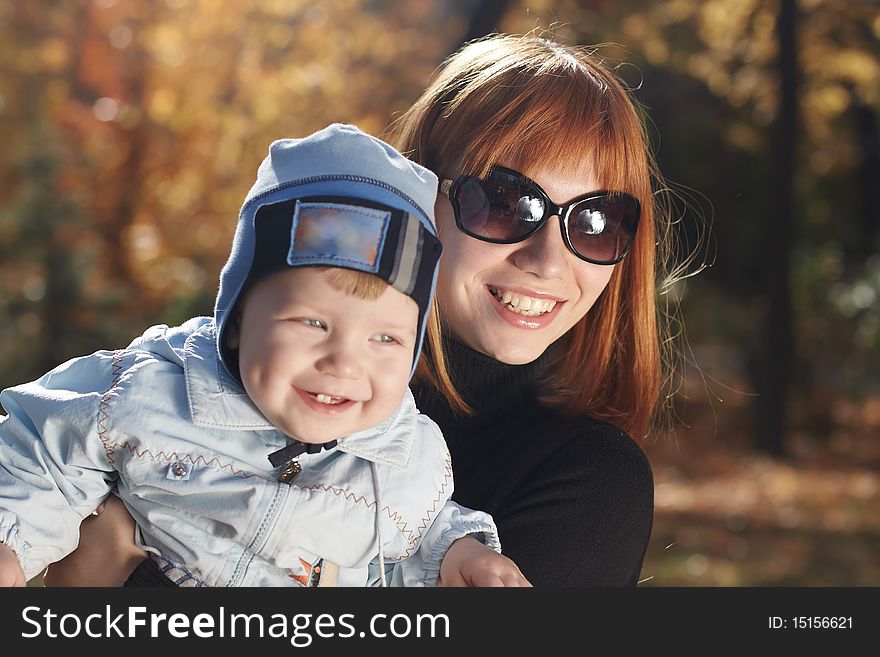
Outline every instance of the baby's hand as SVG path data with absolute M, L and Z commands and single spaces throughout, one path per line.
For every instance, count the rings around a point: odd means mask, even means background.
M 531 585 L 512 560 L 488 547 L 472 537 L 464 537 L 453 542 L 446 554 L 441 564 L 438 586 L 455 587 L 531 587 Z
M 15 554 L 11 548 L 4 544 L 0 543 L 0 587 L 26 587 L 26 581 L 25 575 Z

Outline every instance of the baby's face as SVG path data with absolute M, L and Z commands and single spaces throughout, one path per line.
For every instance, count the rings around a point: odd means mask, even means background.
M 364 300 L 336 289 L 327 280 L 333 270 L 322 268 L 298 267 L 274 274 L 257 283 L 248 293 L 243 306 L 237 343 L 242 381 L 249 396 L 270 422 L 287 435 L 306 443 L 323 443 L 375 426 L 389 418 L 399 405 L 408 385 L 417 335 L 418 309 L 414 300 L 389 286 L 376 300 Z

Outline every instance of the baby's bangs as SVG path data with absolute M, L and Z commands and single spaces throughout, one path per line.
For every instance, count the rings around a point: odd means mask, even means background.
M 389 285 L 377 276 L 366 272 L 344 268 L 326 268 L 333 269 L 329 277 L 329 282 L 332 287 L 348 295 L 367 300 L 377 300 Z

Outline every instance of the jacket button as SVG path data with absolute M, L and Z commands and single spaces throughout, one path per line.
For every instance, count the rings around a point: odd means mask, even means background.
M 181 462 L 175 462 L 171 467 L 171 471 L 175 476 L 180 477 L 185 477 L 188 472 L 186 465 Z

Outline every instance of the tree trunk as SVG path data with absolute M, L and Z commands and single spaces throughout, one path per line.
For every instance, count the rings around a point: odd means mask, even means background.
M 474 11 L 469 22 L 469 27 L 461 42 L 463 44 L 475 39 L 485 36 L 497 30 L 499 22 L 503 17 L 511 3 L 510 0 L 485 0 L 477 3 Z
M 771 128 L 771 173 L 769 177 L 766 206 L 771 214 L 765 218 L 765 238 L 763 242 L 763 262 L 765 270 L 765 305 L 761 329 L 760 359 L 758 363 L 756 448 L 775 456 L 785 456 L 790 372 L 794 355 L 793 314 L 789 276 L 795 226 L 794 181 L 797 121 L 798 67 L 796 49 L 796 35 L 797 11 L 796 0 L 782 0 L 777 25 L 781 88 L 779 112 Z
M 849 249 L 848 264 L 863 264 L 865 259 L 876 251 L 875 239 L 878 232 L 878 208 L 880 208 L 880 187 L 877 183 L 880 179 L 880 128 L 873 108 L 857 101 L 854 109 L 856 128 L 856 139 L 860 152 L 856 182 L 857 186 L 857 231 L 853 242 Z

